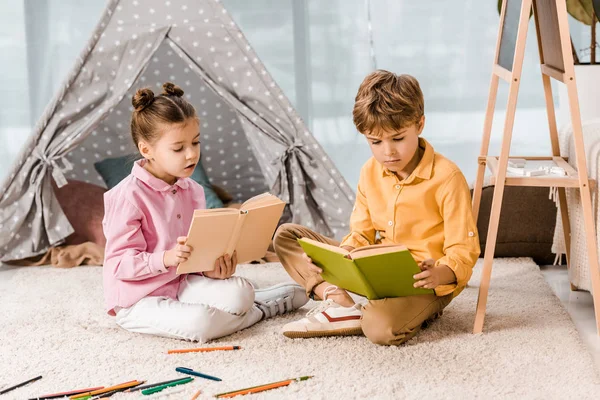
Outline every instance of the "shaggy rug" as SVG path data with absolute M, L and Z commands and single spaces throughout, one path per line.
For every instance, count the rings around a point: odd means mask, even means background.
M 537 266 L 529 259 L 496 259 L 483 335 L 471 335 L 482 259 L 478 264 L 468 288 L 450 304 L 442 317 L 408 343 L 399 347 L 384 347 L 371 344 L 365 337 L 327 338 L 290 340 L 278 332 L 284 324 L 305 314 L 313 303 L 290 315 L 271 319 L 207 345 L 240 345 L 243 350 L 167 355 L 169 349 L 197 347 L 195 343 L 129 333 L 116 326 L 114 319 L 103 312 L 101 267 L 86 267 L 64 270 L 48 267 L 23 267 L 10 275 L 0 296 L 0 390 L 38 375 L 44 376 L 41 380 L 3 395 L 0 399 L 21 399 L 83 387 L 108 386 L 135 379 L 156 382 L 179 377 L 174 367 L 183 366 L 222 378 L 222 383 L 197 378 L 190 384 L 167 389 L 150 397 L 135 393 L 114 395 L 113 399 L 163 398 L 190 399 L 197 390 L 202 389 L 201 399 L 213 398 L 213 394 L 306 375 L 313 375 L 313 379 L 247 397 L 251 399 L 438 399 L 503 398 L 598 398 L 600 382 L 591 357 L 568 314 L 544 280 Z M 280 264 L 241 265 L 238 272 L 263 286 L 289 279 Z

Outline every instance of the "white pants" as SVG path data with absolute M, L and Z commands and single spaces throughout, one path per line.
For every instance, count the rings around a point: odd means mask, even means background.
M 243 278 L 235 276 L 225 280 L 212 279 L 197 275 L 188 275 L 181 283 L 178 295 L 179 301 L 164 297 L 148 297 L 144 298 L 129 308 L 117 309 L 116 318 L 117 324 L 128 331 L 186 340 L 204 342 L 224 336 L 246 328 L 261 320 L 263 314 L 254 303 L 255 294 L 254 289 L 250 282 Z

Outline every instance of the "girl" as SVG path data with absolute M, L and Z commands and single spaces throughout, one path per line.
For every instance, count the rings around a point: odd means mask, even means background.
M 176 275 L 176 267 L 190 256 L 193 249 L 184 245 L 188 228 L 195 209 L 206 208 L 203 188 L 190 178 L 200 158 L 199 121 L 194 107 L 182 97 L 184 91 L 170 82 L 163 84 L 164 93 L 156 97 L 150 89 L 138 89 L 132 100 L 134 109 L 131 121 L 131 133 L 135 144 L 143 158 L 135 163 L 131 174 L 115 187 L 105 194 L 104 232 L 107 239 L 103 274 L 106 308 L 109 314 L 115 316 L 117 324 L 128 331 L 203 342 L 227 335 L 250 326 L 261 320 L 299 308 L 307 302 L 305 291 L 298 285 L 284 284 L 256 291 L 248 280 L 234 275 L 237 263 L 236 254 L 222 256 L 215 264 L 215 270 L 202 274 Z

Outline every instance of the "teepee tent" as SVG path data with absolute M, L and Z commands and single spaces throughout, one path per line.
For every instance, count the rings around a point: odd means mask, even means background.
M 264 191 L 270 191 L 288 203 L 292 221 L 338 238 L 347 232 L 347 223 L 354 199 L 353 192 L 299 117 L 290 103 L 264 67 L 235 23 L 218 0 L 112 0 L 109 4 L 87 45 L 60 91 L 49 104 L 0 191 L 0 260 L 5 261 L 35 256 L 62 242 L 73 231 L 54 195 L 51 178 L 59 187 L 74 179 L 105 185 L 93 166 L 94 161 L 134 153 L 129 131 L 132 95 L 139 87 L 150 87 L 158 93 L 164 81 L 172 81 L 184 89 L 186 98 L 196 107 L 201 121 L 202 163 L 213 183 L 223 187 L 237 200 L 242 201 Z

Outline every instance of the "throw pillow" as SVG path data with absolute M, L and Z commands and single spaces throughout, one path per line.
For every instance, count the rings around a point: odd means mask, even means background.
M 131 173 L 134 162 L 138 160 L 139 156 L 132 154 L 125 156 L 105 159 L 94 164 L 95 169 L 101 176 L 110 190 Z M 198 163 L 191 177 L 195 181 L 201 185 L 204 189 L 207 208 L 223 208 L 223 203 L 213 189 L 201 163 Z
M 92 242 L 100 246 L 104 247 L 106 242 L 103 231 L 102 222 L 104 214 L 104 203 L 103 196 L 106 191 L 105 188 L 85 182 L 74 180 L 67 180 L 68 184 L 59 189 L 52 179 L 55 195 L 64 213 L 74 230 L 73 234 L 66 238 L 66 244 L 71 245 L 80 244 L 86 242 Z

